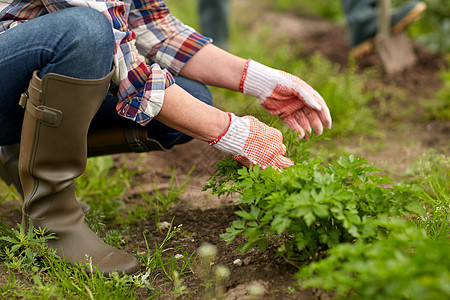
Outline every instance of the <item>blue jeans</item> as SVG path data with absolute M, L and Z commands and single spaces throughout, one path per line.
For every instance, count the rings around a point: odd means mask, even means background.
M 206 36 L 212 38 L 215 45 L 224 49 L 228 49 L 228 21 L 229 7 L 228 0 L 198 0 L 199 16 L 201 33 Z
M 20 94 L 26 91 L 34 70 L 40 70 L 39 76 L 42 78 L 46 73 L 55 73 L 76 78 L 89 79 L 103 78 L 111 70 L 114 44 L 114 38 L 110 24 L 103 14 L 90 8 L 69 8 L 33 19 L 10 29 L 0 35 L 0 138 L 0 145 L 19 143 L 23 117 L 23 110 L 19 105 Z M 192 139 L 154 120 L 147 127 L 151 137 L 156 139 L 169 148 L 175 144 L 185 142 Z M 132 121 L 123 118 L 117 114 L 114 107 L 118 100 L 112 95 L 108 95 L 93 122 L 93 126 L 109 126 L 110 122 L 119 123 L 125 125 Z M 212 104 L 212 97 L 206 86 L 190 80 L 181 78 L 176 81 L 181 82 L 184 89 L 207 103 Z
M 164 148 L 169 149 L 178 144 L 182 144 L 192 140 L 193 138 L 176 130 L 169 127 L 155 119 L 152 119 L 146 127 L 148 137 L 159 141 Z M 114 124 L 114 126 L 126 127 L 134 124 L 135 122 L 122 117 L 118 115 L 115 108 L 118 101 L 116 97 L 109 93 L 103 102 L 98 112 L 92 121 L 91 128 L 97 128 L 106 127 L 110 124 Z M 213 105 L 213 100 L 210 90 L 204 85 L 200 83 L 181 76 L 175 76 L 176 84 L 196 98 L 210 105 Z

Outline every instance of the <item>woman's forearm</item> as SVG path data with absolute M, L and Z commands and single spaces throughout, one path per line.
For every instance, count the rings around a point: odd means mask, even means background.
M 176 84 L 173 84 L 165 90 L 165 95 L 163 105 L 159 113 L 155 118 L 161 122 L 175 129 L 201 141 L 210 142 L 225 132 L 230 124 L 230 119 L 228 114 L 212 106 L 206 104 L 192 96 Z
M 245 59 L 238 57 L 211 44 L 209 44 L 196 53 L 184 66 L 180 71 L 180 75 L 201 82 L 205 84 L 228 89 L 235 91 L 239 91 L 240 82 L 246 61 Z

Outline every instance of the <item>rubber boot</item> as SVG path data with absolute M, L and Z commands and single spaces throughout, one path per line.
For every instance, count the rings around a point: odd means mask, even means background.
M 96 129 L 89 131 L 87 142 L 88 142 L 88 157 L 93 157 L 105 155 L 110 155 L 124 153 L 129 153 L 131 152 L 136 153 L 156 151 L 168 151 L 157 140 L 149 138 L 147 134 L 147 129 L 136 123 L 136 125 L 129 125 L 125 127 L 112 128 L 114 127 Z
M 105 128 L 89 131 L 88 136 L 88 157 L 92 157 L 132 152 L 168 151 L 157 141 L 147 137 L 147 131 L 143 126 L 137 125 L 124 128 Z M 19 143 L 0 147 L 0 178 L 8 185 L 13 185 L 23 199 L 23 192 L 18 173 Z M 90 205 L 78 199 L 78 201 L 84 213 L 87 214 L 90 210 Z
M 20 147 L 18 142 L 17 144 L 13 144 L 4 146 L 0 146 L 0 178 L 8 185 L 13 185 L 23 200 L 23 192 L 22 187 L 20 181 L 18 170 L 19 151 Z M 90 205 L 78 199 L 77 199 L 84 213 L 87 214 L 90 210 Z
M 139 271 L 140 267 L 138 260 L 131 255 L 105 244 L 84 222 L 84 214 L 75 197 L 75 186 L 74 179 L 84 172 L 87 159 L 87 136 L 89 125 L 106 94 L 112 74 L 97 80 L 83 80 L 55 74 L 46 74 L 41 80 L 35 72 L 29 86 L 27 95 L 21 99 L 21 104 L 25 106 L 25 112 L 21 136 L 19 160 L 19 174 L 24 194 L 24 203 L 22 211 L 22 223 L 25 229 L 29 219 L 37 227 L 45 228 L 58 238 L 48 241 L 48 246 L 56 250 L 57 254 L 71 263 L 89 263 L 100 272 L 107 276 L 114 271 L 121 273 L 133 274 Z

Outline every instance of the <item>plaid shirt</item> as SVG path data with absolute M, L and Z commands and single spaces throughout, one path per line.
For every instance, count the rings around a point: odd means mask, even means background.
M 122 1 L 108 0 L 12 0 L 0 0 L 0 33 L 24 21 L 66 8 L 78 6 L 84 6 L 93 8 L 104 14 L 110 22 L 115 36 L 114 56 L 113 60 L 116 70 L 113 79 L 115 86 L 112 90 L 120 101 L 116 108 L 119 114 L 142 125 L 146 125 L 154 116 L 158 114 L 162 106 L 165 88 L 174 83 L 172 74 L 176 75 L 191 57 L 212 40 L 204 37 L 172 16 L 163 0 L 126 0 Z M 148 65 L 144 56 L 149 60 Z

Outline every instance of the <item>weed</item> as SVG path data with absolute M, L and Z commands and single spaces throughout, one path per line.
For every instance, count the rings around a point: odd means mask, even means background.
M 18 200 L 22 201 L 21 198 L 21 197 L 13 185 L 7 185 L 5 182 L 1 181 L 0 182 L 0 204 L 1 206 L 3 202 L 8 199 Z
M 430 150 L 424 154 L 412 168 L 408 172 L 409 182 L 420 185 L 423 188 L 419 190 L 418 195 L 427 211 L 422 215 L 417 217 L 415 221 L 418 226 L 427 230 L 431 239 L 441 239 L 449 237 L 450 229 L 450 158 L 444 155 L 437 154 L 435 151 Z
M 167 211 L 169 205 L 173 203 L 183 192 L 187 187 L 194 179 L 190 177 L 195 167 L 192 167 L 183 179 L 179 183 L 176 176 L 176 168 L 173 168 L 172 173 L 167 189 L 167 193 L 164 193 L 158 188 L 157 183 L 154 183 L 155 195 L 153 201 L 149 199 L 143 198 L 152 206 L 156 206 L 158 213 L 163 213 Z
M 119 277 L 117 273 L 108 278 L 97 272 L 87 273 L 85 264 L 73 266 L 60 259 L 55 252 L 47 247 L 47 241 L 54 237 L 38 227 L 34 229 L 30 221 L 29 228 L 26 232 L 20 224 L 18 231 L 1 224 L 0 246 L 2 250 L 0 256 L 9 271 L 8 285 L 15 284 L 15 292 L 6 292 L 2 286 L 2 293 L 19 298 L 34 299 L 42 299 L 55 298 L 60 299 L 77 297 L 85 299 L 109 299 L 117 297 L 121 299 L 132 299 L 134 294 L 133 289 L 144 284 L 140 277 L 123 276 Z M 21 273 L 33 283 L 28 289 L 16 289 L 22 284 L 14 278 L 13 271 Z
M 146 202 L 148 209 L 141 210 L 135 213 L 140 214 L 144 217 L 146 217 L 150 214 L 156 214 L 157 218 L 157 222 L 159 222 L 159 215 L 163 213 L 167 212 L 169 205 L 173 204 L 177 198 L 181 195 L 188 186 L 195 178 L 191 177 L 192 171 L 193 173 L 195 167 L 192 167 L 190 170 L 181 181 L 178 181 L 176 174 L 176 168 L 173 168 L 171 176 L 167 187 L 167 191 L 165 192 L 158 187 L 158 182 L 154 182 L 153 185 L 154 193 L 150 194 L 144 190 L 141 194 L 142 199 Z
M 6 267 L 19 271 L 30 272 L 39 270 L 46 264 L 42 261 L 49 261 L 53 258 L 57 257 L 55 251 L 51 250 L 47 247 L 47 241 L 54 238 L 54 236 L 46 233 L 42 228 L 34 228 L 30 220 L 27 232 L 20 224 L 18 230 L 9 227 L 3 224 L 0 224 L 0 249 L 2 249 L 0 256 Z
M 174 248 L 167 248 L 169 241 L 182 232 L 182 224 L 175 227 L 171 224 L 168 229 L 168 231 L 163 241 L 159 245 L 155 241 L 155 249 L 153 253 L 152 252 L 144 234 L 144 238 L 147 252 L 145 253 L 137 255 L 147 270 L 160 270 L 168 278 L 172 281 L 174 281 L 176 277 L 184 276 L 185 274 L 193 272 L 193 265 L 196 260 L 195 252 L 190 254 L 186 252 L 183 253 L 182 257 L 171 254 L 164 254 L 171 249 L 171 252 L 178 252 L 182 250 L 183 246 L 179 246 Z
M 200 274 L 202 278 L 203 283 L 201 284 L 205 289 L 202 300 L 203 299 L 207 300 L 212 299 L 223 299 L 225 292 L 225 287 L 227 279 L 230 277 L 230 272 L 228 268 L 220 264 L 215 266 L 215 261 L 217 257 L 217 247 L 209 243 L 204 242 L 199 248 L 198 251 L 198 255 L 200 262 Z

